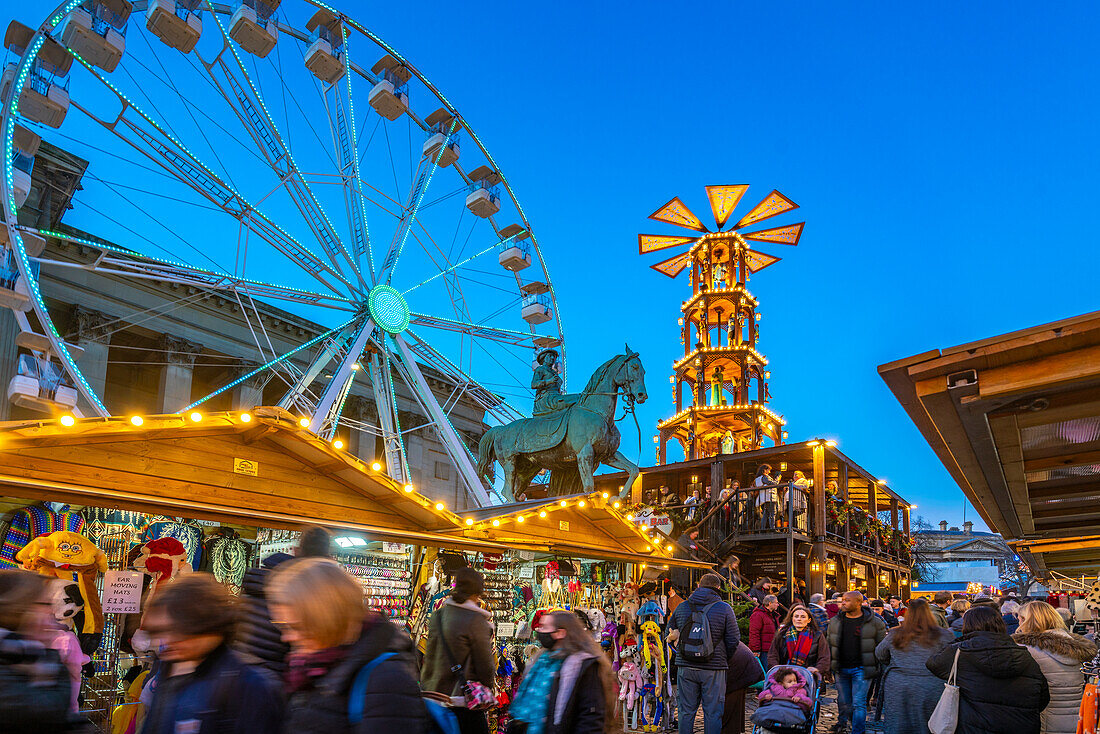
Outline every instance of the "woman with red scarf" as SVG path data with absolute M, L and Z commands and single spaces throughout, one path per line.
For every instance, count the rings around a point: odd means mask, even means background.
M 831 654 L 830 647 L 809 609 L 801 605 L 793 605 L 782 625 L 775 634 L 768 656 L 768 668 L 780 665 L 794 665 L 806 667 L 817 672 L 824 678 L 828 676 L 831 666 Z

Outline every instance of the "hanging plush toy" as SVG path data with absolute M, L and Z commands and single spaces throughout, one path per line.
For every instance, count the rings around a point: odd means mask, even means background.
M 624 612 L 629 612 L 632 618 L 636 615 L 640 604 L 637 585 L 630 583 L 625 584 L 621 593 L 621 600 L 620 609 Z
M 641 673 L 633 655 L 625 658 L 618 673 L 618 679 L 620 683 L 619 700 L 624 702 L 624 710 L 629 711 L 633 710 L 641 687 L 644 683 Z
M 156 540 L 149 541 L 140 547 L 139 554 L 133 563 L 133 568 L 143 572 L 152 577 L 152 587 L 150 593 L 155 595 L 161 584 L 181 573 L 188 573 L 192 571 L 192 567 L 188 560 L 188 553 L 184 546 L 178 539 L 166 536 Z
M 85 616 L 80 632 L 87 634 L 102 634 L 104 623 L 101 604 L 96 586 L 96 577 L 107 570 L 108 563 L 106 555 L 87 538 L 77 533 L 69 531 L 58 531 L 51 534 L 34 538 L 16 554 L 16 558 L 24 568 L 48 576 L 55 577 L 68 581 L 76 580 L 84 604 Z

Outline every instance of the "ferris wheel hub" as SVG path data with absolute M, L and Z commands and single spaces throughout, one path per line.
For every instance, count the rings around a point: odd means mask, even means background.
M 397 334 L 407 329 L 410 323 L 410 310 L 404 297 L 397 289 L 385 284 L 379 284 L 370 290 L 367 300 L 367 307 L 370 316 L 379 327 L 391 334 Z

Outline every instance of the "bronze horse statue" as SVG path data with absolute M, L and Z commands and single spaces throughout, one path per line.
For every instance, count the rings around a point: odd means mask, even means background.
M 585 388 L 570 407 L 554 413 L 518 420 L 506 425 L 489 428 L 479 442 L 478 471 L 487 480 L 493 460 L 499 462 L 504 471 L 504 490 L 508 498 L 514 500 L 525 492 L 533 478 L 543 469 L 551 470 L 550 494 L 555 496 L 594 491 L 594 474 L 599 465 L 604 464 L 626 471 L 628 475 L 620 497 L 626 497 L 640 469 L 618 450 L 621 436 L 615 424 L 618 395 L 622 393 L 629 407 L 647 400 L 643 369 L 638 355 L 627 346 L 625 354 L 615 356 L 596 370 Z

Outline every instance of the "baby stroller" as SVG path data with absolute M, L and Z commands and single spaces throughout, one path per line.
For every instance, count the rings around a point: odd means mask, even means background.
M 813 734 L 816 728 L 820 707 L 821 680 L 807 668 L 793 665 L 774 666 L 768 671 L 764 683 L 764 690 L 768 690 L 773 684 L 780 685 L 780 676 L 792 672 L 798 675 L 809 699 L 809 710 L 795 701 L 779 698 L 761 703 L 751 718 L 753 725 L 753 734 Z

